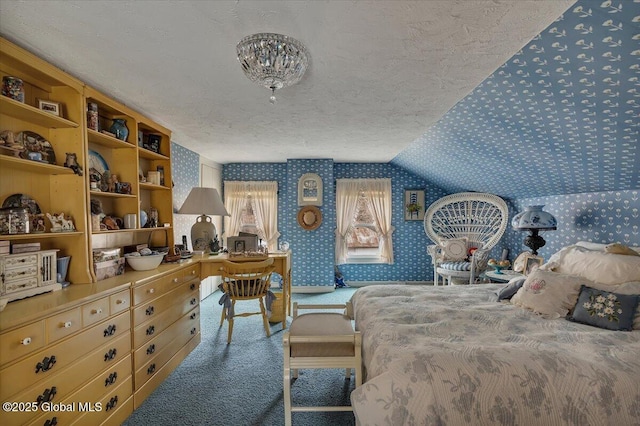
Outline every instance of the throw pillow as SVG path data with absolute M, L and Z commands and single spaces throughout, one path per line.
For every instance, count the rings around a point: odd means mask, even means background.
M 600 290 L 583 285 L 582 284 L 577 302 L 572 314 L 568 316 L 569 320 L 602 328 L 612 330 L 632 331 L 633 327 L 633 320 L 638 304 L 638 295 L 627 295 Z
M 619 243 L 613 243 L 605 246 L 604 251 L 608 253 L 627 255 L 636 256 L 640 256 L 640 253 L 627 246 L 623 245 Z
M 633 281 L 640 281 L 640 257 L 586 250 L 574 247 L 566 251 L 562 257 L 555 264 L 553 270 L 561 273 L 580 276 L 599 283 L 610 285 L 616 285 Z
M 498 301 L 511 299 L 523 285 L 526 279 L 524 278 L 515 278 L 510 280 L 508 284 L 502 288 L 496 293 L 498 297 Z
M 636 295 L 640 297 L 640 282 L 628 282 L 616 287 L 615 290 L 610 290 L 617 293 L 622 294 L 629 294 Z M 636 313 L 634 318 L 633 329 L 636 330 L 640 330 L 640 307 L 636 309 Z
M 444 240 L 440 241 L 440 245 L 442 249 L 444 257 L 443 261 L 458 261 L 465 260 L 468 254 L 467 251 L 467 246 L 468 242 L 467 238 L 457 238 L 453 239 Z
M 581 285 L 586 283 L 594 287 L 598 284 L 577 276 L 536 269 L 532 273 L 527 276 L 522 286 L 511 299 L 512 304 L 531 310 L 541 315 L 546 318 L 557 318 L 564 317 L 576 303 Z

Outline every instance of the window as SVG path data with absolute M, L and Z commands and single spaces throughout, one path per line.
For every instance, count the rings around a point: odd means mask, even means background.
M 277 247 L 277 240 L 280 235 L 277 229 L 277 182 L 247 181 L 224 181 L 224 192 L 225 206 L 230 215 L 224 219 L 225 231 L 224 237 L 236 236 L 241 232 L 246 232 L 258 235 L 261 240 L 265 243 L 270 251 L 275 251 Z
M 336 196 L 337 224 L 338 232 L 336 240 L 336 264 L 353 263 L 393 263 L 393 256 L 391 216 L 391 179 L 338 179 L 336 183 Z

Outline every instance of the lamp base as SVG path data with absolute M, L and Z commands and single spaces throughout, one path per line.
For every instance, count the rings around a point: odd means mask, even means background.
M 212 219 L 205 215 L 201 215 L 196 219 L 196 223 L 191 227 L 191 240 L 193 248 L 193 251 L 197 251 L 207 253 L 210 251 L 211 244 L 217 236 L 215 225 L 212 223 Z
M 528 247 L 532 249 L 532 254 L 537 256 L 537 250 L 542 247 L 546 244 L 545 240 L 539 235 L 537 229 L 530 229 L 531 235 L 527 236 L 524 241 L 524 244 Z

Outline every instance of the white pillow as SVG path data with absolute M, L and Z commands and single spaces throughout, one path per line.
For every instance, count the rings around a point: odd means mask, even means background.
M 443 251 L 444 259 L 446 261 L 458 261 L 465 260 L 468 255 L 467 250 L 468 239 L 465 237 L 462 238 L 450 239 L 440 241 L 440 245 Z
M 551 269 L 556 272 L 572 275 L 576 275 L 602 284 L 615 285 L 635 281 L 640 281 L 640 257 L 609 253 L 597 251 L 592 251 L 573 246 L 562 250 L 558 252 L 559 256 L 554 255 L 545 269 Z
M 553 319 L 565 316 L 575 305 L 577 301 L 581 285 L 584 284 L 590 287 L 602 288 L 595 283 L 581 277 L 543 270 L 539 269 L 535 269 L 532 273 L 528 275 L 523 285 L 511 299 L 512 304 L 531 310 L 547 318 Z

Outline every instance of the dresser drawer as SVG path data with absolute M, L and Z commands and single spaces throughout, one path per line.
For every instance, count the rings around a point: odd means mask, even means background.
M 35 288 L 38 286 L 38 280 L 37 276 L 32 276 L 30 277 L 25 277 L 24 279 L 20 279 L 8 280 L 2 284 L 2 294 L 5 295 L 28 289 Z
M 10 397 L 8 401 L 21 402 L 37 402 L 38 406 L 30 411 L 5 413 L 6 418 L 3 422 L 3 426 L 23 425 L 50 407 L 45 403 L 56 404 L 69 398 L 77 388 L 87 381 L 91 381 L 91 386 L 83 388 L 83 401 L 95 401 L 111 387 L 123 381 L 126 377 L 131 375 L 130 356 L 127 352 L 125 356 L 120 356 L 121 360 L 95 378 L 97 371 L 89 376 L 77 374 L 75 366 L 48 379 L 15 396 Z M 125 338 L 127 342 L 126 336 L 122 336 L 121 340 Z M 123 353 L 126 348 L 123 345 Z
M 189 329 L 197 326 L 199 330 L 199 307 L 196 307 L 195 309 L 182 317 L 164 331 L 139 348 L 134 353 L 134 370 L 137 370 L 154 357 L 158 353 L 162 351 L 176 336 L 182 329 Z
M 125 310 L 129 309 L 130 305 L 130 290 L 128 289 L 109 296 L 110 310 L 111 315 L 115 315 L 115 314 Z
M 82 317 L 81 310 L 79 307 L 74 309 L 60 313 L 45 320 L 47 337 L 47 342 L 51 343 L 75 333 L 82 329 Z
M 52 376 L 71 364 L 79 358 L 97 348 L 102 347 L 114 341 L 123 334 L 129 337 L 130 321 L 129 312 L 125 312 L 117 316 L 94 326 L 66 340 L 39 351 L 12 366 L 0 369 L 0 400 L 5 400 L 9 396 L 34 384 L 39 381 Z
M 4 259 L 5 273 L 12 269 L 18 269 L 29 266 L 35 266 L 37 269 L 38 259 L 38 254 L 23 254 L 21 255 L 12 255 L 4 256 L 3 259 Z
M 135 386 L 137 390 L 148 380 L 177 353 L 179 349 L 183 346 L 200 331 L 199 322 L 188 321 L 180 321 L 168 329 L 163 333 L 170 334 L 173 338 L 169 343 L 152 358 L 141 364 L 140 368 L 135 371 Z M 186 314 L 185 318 L 190 317 Z
M 82 306 L 82 317 L 83 325 L 86 327 L 101 321 L 109 317 L 110 313 L 110 301 L 108 297 L 106 297 L 86 304 Z
M 165 311 L 168 308 L 182 301 L 192 293 L 195 294 L 191 297 L 199 298 L 195 291 L 197 288 L 197 284 L 193 283 L 186 283 L 181 285 L 173 290 L 166 293 L 160 297 L 144 303 L 134 309 L 133 316 L 134 324 L 138 325 L 146 321 L 155 315 Z
M 20 357 L 28 354 L 45 346 L 45 331 L 44 321 L 37 321 L 39 322 L 24 326 L 12 331 L 0 335 L 0 367 Z
M 185 295 L 186 296 L 182 301 L 176 300 L 174 304 L 163 312 L 155 315 L 148 321 L 134 328 L 133 337 L 133 346 L 135 350 L 156 336 L 170 325 L 199 304 L 198 298 L 196 293 L 193 292 Z
M 188 267 L 183 270 L 182 276 L 182 280 L 185 282 L 189 281 L 197 277 L 199 282 L 200 280 L 200 265 L 199 263 Z
M 181 282 L 182 280 L 183 271 L 177 271 L 142 285 L 134 287 L 133 292 L 133 304 L 136 305 L 160 296 L 165 292 Z

